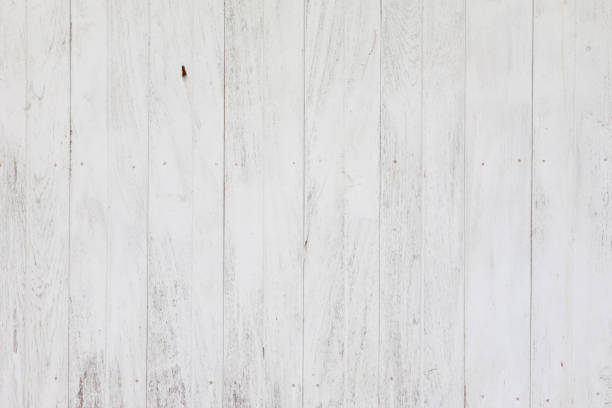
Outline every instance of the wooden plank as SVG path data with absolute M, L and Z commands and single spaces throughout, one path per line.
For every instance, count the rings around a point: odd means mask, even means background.
M 304 359 L 304 406 L 377 406 L 378 370 L 379 263 L 379 160 L 380 134 L 379 130 L 380 38 L 380 5 L 378 1 L 363 0 L 352 4 L 350 8 L 343 2 L 308 1 L 306 10 L 305 67 L 306 209 L 306 254 L 304 276 Z
M 224 405 L 236 407 L 263 406 L 265 369 L 264 318 L 264 267 L 263 216 L 264 212 L 263 179 L 264 96 L 263 33 L 263 9 L 261 2 L 245 2 L 237 0 L 226 0 L 225 6 L 225 183 L 224 296 Z
M 108 112 L 108 161 L 107 165 L 108 201 L 108 266 L 106 302 L 106 378 L 108 392 L 105 405 L 116 407 L 146 407 L 147 274 L 148 124 L 148 5 L 138 0 L 111 0 L 108 4 L 108 61 L 107 65 L 108 83 L 107 106 Z
M 147 405 L 159 407 L 186 407 L 192 405 L 192 350 L 193 344 L 192 331 L 193 257 L 194 246 L 193 235 L 193 140 L 194 130 L 191 75 L 196 75 L 192 72 L 193 50 L 193 3 L 177 2 L 155 2 L 150 3 L 150 93 L 149 116 L 149 213 L 148 304 Z
M 507 406 L 527 407 L 529 403 L 530 349 L 530 250 L 531 164 L 531 67 L 532 3 L 527 0 L 497 1 L 471 0 L 467 3 L 466 38 L 467 57 L 466 80 L 466 220 L 465 243 L 466 287 L 465 313 L 466 323 L 466 402 L 470 407 Z
M 224 159 L 223 155 L 224 133 L 224 1 L 209 0 L 194 3 L 193 52 L 193 62 L 188 74 L 192 84 L 194 133 L 193 146 L 194 161 L 193 166 L 193 223 L 194 269 L 192 285 L 193 345 L 192 351 L 193 369 L 192 387 L 194 407 L 218 407 L 222 405 L 223 382 L 223 223 Z
M 422 105 L 422 1 L 384 0 L 382 4 L 381 75 L 381 203 L 380 248 L 381 252 L 380 313 L 380 382 L 379 389 L 381 406 L 397 407 L 421 405 L 423 349 L 422 345 L 423 323 L 422 307 L 423 275 L 422 246 L 423 242 L 422 181 L 423 168 Z
M 304 110 L 304 5 L 303 1 L 289 2 L 278 0 L 265 0 L 263 4 L 264 58 L 264 135 L 262 152 L 263 192 L 263 233 L 264 307 L 263 311 L 265 356 L 264 361 L 265 387 L 263 407 L 300 407 L 302 402 L 303 278 L 303 240 Z
M 422 205 L 423 247 L 422 251 L 423 281 L 422 295 L 423 361 L 421 369 L 423 406 L 435 408 L 463 407 L 464 398 L 464 186 L 465 38 L 465 3 L 449 0 L 432 2 L 423 1 L 422 120 Z
M 610 347 L 610 291 L 612 284 L 609 267 L 612 260 L 610 248 L 612 214 L 609 209 L 612 145 L 610 138 L 612 115 L 610 104 L 611 46 L 608 39 L 612 30 L 612 5 L 604 1 L 569 1 L 537 0 L 535 4 L 534 70 L 534 174 L 533 299 L 532 406 L 572 407 L 576 406 L 603 407 L 612 404 L 612 351 Z
M 24 329 L 25 310 L 24 306 L 26 266 L 26 170 L 26 93 L 25 3 L 21 1 L 0 3 L 0 54 L 3 60 L 0 64 L 0 110 L 0 229 L 1 233 L 0 244 L 0 401 L 9 406 L 19 407 L 24 405 L 24 367 L 25 358 Z
M 25 386 L 24 405 L 28 407 L 57 406 L 66 406 L 68 402 L 68 312 L 69 240 L 70 93 L 70 10 L 68 2 L 61 0 L 28 0 L 26 6 L 26 109 L 27 113 L 26 134 L 26 231 L 25 336 Z
M 106 2 L 71 1 L 71 146 L 70 221 L 70 275 L 69 288 L 71 298 L 69 324 L 69 407 L 105 406 L 108 386 L 105 376 L 106 370 L 106 296 L 108 288 L 108 191 L 108 164 L 109 158 L 107 124 L 107 16 Z

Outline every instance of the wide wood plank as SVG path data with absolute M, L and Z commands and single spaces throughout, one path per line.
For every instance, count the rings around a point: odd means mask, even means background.
M 148 310 L 147 387 L 147 405 L 158 407 L 189 407 L 193 406 L 192 391 L 193 366 L 192 309 L 194 264 L 193 215 L 194 208 L 193 193 L 194 133 L 193 104 L 192 65 L 194 8 L 192 3 L 152 1 L 150 11 L 150 88 L 149 115 L 149 205 Z
M 530 321 L 531 161 L 531 77 L 532 3 L 527 0 L 502 0 L 498 1 L 468 0 L 466 16 L 466 133 L 465 158 L 466 196 L 465 265 L 466 281 L 465 318 L 466 403 L 471 407 L 507 406 L 528 407 L 530 395 Z
M 106 379 L 106 355 L 107 321 L 106 311 L 107 303 L 109 258 L 108 237 L 109 220 L 108 207 L 109 202 L 108 171 L 109 152 L 107 127 L 108 121 L 107 97 L 108 89 L 107 54 L 107 13 L 106 2 L 71 1 L 71 149 L 70 212 L 70 278 L 69 365 L 69 407 L 92 407 L 105 405 L 108 386 Z
M 434 408 L 450 408 L 462 406 L 464 401 L 464 239 L 464 150 L 465 74 L 465 4 L 454 0 L 441 0 L 433 2 L 423 1 L 422 134 L 422 214 L 423 238 L 422 260 L 423 272 L 422 293 L 423 363 L 421 369 L 423 406 Z
M 264 366 L 265 378 L 264 407 L 300 407 L 302 402 L 303 278 L 303 236 L 304 116 L 304 57 L 303 53 L 304 33 L 304 1 L 265 0 L 263 4 L 264 56 L 264 132 L 262 158 L 263 184 L 263 208 L 264 332 Z
M 191 351 L 193 366 L 192 388 L 194 407 L 218 407 L 222 405 L 223 382 L 223 282 L 224 158 L 223 154 L 224 138 L 224 2 L 220 0 L 194 2 L 194 10 L 192 62 L 187 73 L 192 86 L 193 142 L 193 251 L 192 304 L 191 308 L 193 345 Z
M 383 0 L 382 5 L 381 72 L 381 145 L 380 280 L 380 400 L 382 406 L 397 407 L 421 405 L 423 350 L 423 263 L 422 256 L 423 234 L 423 184 L 422 63 L 423 31 L 421 1 Z
M 107 192 L 108 220 L 106 316 L 105 377 L 108 392 L 105 405 L 109 406 L 143 408 L 146 403 L 147 283 L 148 128 L 148 39 L 148 5 L 139 0 L 112 0 L 107 3 L 107 70 L 108 80 L 107 107 L 108 133 Z
M 612 214 L 609 209 L 612 153 L 612 109 L 610 104 L 612 87 L 610 81 L 612 48 L 609 39 L 612 34 L 612 3 L 597 0 L 579 1 L 536 0 L 535 5 L 534 64 L 534 172 L 533 300 L 532 406 L 585 407 L 604 407 L 612 404 L 612 350 L 610 346 L 612 319 L 610 315 L 612 280 L 610 272 L 612 232 L 611 228 Z
M 225 0 L 225 208 L 224 277 L 224 405 L 235 407 L 263 407 L 265 366 L 264 321 L 264 188 L 263 170 L 264 162 L 264 99 L 263 8 L 261 2 L 248 2 L 237 0 Z
M 27 113 L 26 136 L 26 239 L 25 326 L 25 347 L 26 353 L 24 403 L 25 407 L 47 407 L 66 406 L 68 402 L 68 354 L 69 208 L 70 128 L 70 10 L 68 2 L 61 0 L 28 0 L 26 6 L 26 73 L 27 81 L 25 109 Z
M 25 353 L 24 334 L 25 314 L 24 295 L 26 271 L 26 186 L 26 78 L 25 3 L 22 1 L 0 2 L 0 54 L 2 58 L 0 65 L 0 111 L 0 286 L 0 401 L 9 406 L 19 407 L 24 405 L 25 378 L 24 373 Z
M 304 406 L 374 406 L 378 404 L 378 377 L 379 253 L 379 185 L 380 109 L 379 105 L 380 63 L 380 5 L 378 1 L 363 0 L 349 4 L 342 1 L 308 1 L 306 6 L 305 65 L 305 143 L 306 147 L 305 200 L 305 241 L 306 253 L 304 273 Z

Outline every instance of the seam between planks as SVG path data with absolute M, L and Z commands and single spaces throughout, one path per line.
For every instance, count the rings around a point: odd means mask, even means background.
M 467 48 L 468 39 L 467 34 L 468 10 L 468 0 L 464 0 L 464 53 L 463 92 L 463 246 L 462 250 L 463 254 L 463 390 L 464 396 L 463 407 L 467 408 L 467 396 L 466 373 L 467 369 L 466 362 L 466 339 L 467 329 L 466 298 L 467 281 L 466 258 L 466 238 L 468 234 L 466 230 L 467 220 L 467 173 L 466 169 L 467 135 Z
M 530 266 L 529 309 L 529 407 L 533 406 L 532 381 L 532 364 L 534 351 L 532 346 L 533 342 L 533 244 L 534 222 L 533 204 L 534 182 L 534 54 L 535 32 L 535 0 L 531 0 L 531 73 L 530 118 L 531 142 L 530 197 Z
M 151 167 L 150 158 L 150 117 L 151 89 L 150 85 L 151 81 L 150 77 L 151 47 L 151 1 L 147 1 L 147 72 L 146 93 L 147 103 L 147 128 L 146 151 L 147 168 L 146 179 L 147 188 L 146 193 L 146 239 L 146 274 L 145 278 L 146 284 L 145 292 L 146 292 L 146 314 L 145 354 L 145 408 L 148 407 L 149 385 L 149 292 L 149 275 L 150 253 L 150 172 Z

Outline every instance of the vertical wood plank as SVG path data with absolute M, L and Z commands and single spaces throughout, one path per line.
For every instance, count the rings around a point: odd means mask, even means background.
M 263 308 L 264 294 L 264 243 L 262 234 L 264 230 L 263 151 L 264 126 L 263 1 L 225 0 L 225 29 L 225 195 L 224 284 L 224 405 L 234 407 L 263 406 L 264 391 L 265 357 Z
M 25 310 L 24 306 L 26 266 L 26 182 L 26 87 L 25 2 L 21 1 L 0 2 L 0 54 L 3 60 L 0 64 L 0 110 L 0 229 L 1 233 L 0 244 L 0 401 L 9 406 L 24 407 L 24 362 L 25 358 L 24 329 Z
M 148 334 L 147 381 L 147 405 L 158 407 L 192 407 L 192 304 L 194 263 L 193 258 L 193 146 L 194 130 L 191 76 L 197 74 L 192 72 L 193 22 L 193 4 L 189 2 L 151 1 L 150 6 L 150 45 L 149 182 Z
M 464 220 L 464 136 L 465 68 L 465 3 L 452 0 L 440 0 L 435 2 L 423 1 L 422 110 L 422 210 L 423 239 L 422 259 L 423 269 L 422 296 L 423 364 L 421 368 L 423 406 L 435 408 L 463 407 L 464 401 Z
M 148 135 L 148 28 L 148 4 L 139 0 L 109 0 L 108 5 L 108 91 L 107 96 L 108 122 L 108 161 L 107 165 L 108 201 L 108 277 L 106 300 L 106 378 L 108 392 L 105 405 L 115 407 L 146 407 L 147 253 Z
M 69 240 L 70 95 L 70 8 L 68 2 L 61 0 L 28 0 L 26 6 L 26 69 L 27 83 L 25 108 L 27 113 L 26 134 L 26 237 L 25 338 L 26 355 L 25 370 L 25 390 L 24 403 L 26 407 L 66 406 L 68 401 L 68 312 Z
M 108 173 L 107 92 L 107 14 L 106 2 L 92 2 L 84 0 L 73 0 L 71 5 L 71 148 L 70 221 L 70 272 L 69 361 L 69 407 L 92 407 L 105 405 L 108 385 L 105 377 L 106 357 L 105 353 L 107 333 L 106 316 L 106 299 L 108 279 Z
M 420 0 L 410 1 L 382 0 L 381 107 L 381 205 L 380 246 L 381 251 L 380 338 L 380 405 L 389 407 L 418 406 L 422 403 L 421 391 L 423 350 L 422 345 L 423 324 L 422 307 L 423 274 L 422 247 L 423 240 L 422 181 L 423 161 L 422 114 L 422 5 Z
M 192 354 L 193 364 L 193 398 L 195 407 L 218 407 L 222 405 L 223 382 L 223 275 L 224 159 L 223 155 L 224 131 L 224 0 L 208 0 L 194 3 L 193 62 L 188 74 L 192 82 L 193 96 L 194 137 L 193 188 L 193 221 L 194 269 L 192 286 L 193 342 Z
M 345 398 L 345 377 L 344 362 L 346 325 L 345 272 L 343 268 L 344 230 L 342 188 L 342 162 L 344 138 L 344 65 L 342 48 L 345 42 L 342 0 L 329 1 L 307 0 L 305 20 L 305 196 L 304 323 L 304 406 L 342 406 Z
M 527 407 L 529 403 L 530 347 L 530 275 L 531 139 L 531 63 L 532 1 L 495 1 L 471 0 L 467 2 L 466 133 L 466 221 L 465 244 L 466 284 L 466 402 L 470 407 L 507 406 Z
M 264 332 L 264 355 L 265 389 L 263 407 L 300 407 L 302 402 L 303 278 L 303 238 L 304 96 L 304 1 L 287 2 L 280 0 L 264 0 L 263 5 L 263 18 L 264 114 L 263 163 L 263 208 Z
M 609 202 L 612 153 L 610 130 L 612 126 L 611 97 L 611 76 L 612 48 L 608 39 L 612 33 L 612 5 L 604 1 L 569 1 L 537 0 L 535 4 L 534 71 L 534 175 L 533 300 L 532 407 L 552 406 L 567 407 L 581 406 L 602 407 L 612 404 L 612 349 L 610 345 L 610 292 L 612 285 L 610 273 L 612 235 L 610 226 L 612 219 Z
M 308 1 L 306 10 L 305 83 L 306 191 L 306 254 L 304 276 L 305 306 L 304 349 L 304 406 L 376 406 L 378 402 L 379 236 L 380 58 L 380 5 L 378 1 L 363 0 L 356 3 Z

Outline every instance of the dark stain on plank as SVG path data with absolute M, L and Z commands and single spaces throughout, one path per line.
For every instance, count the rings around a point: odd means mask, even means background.
M 186 69 L 184 65 L 183 64 L 181 68 L 182 72 L 182 76 L 184 79 L 187 75 Z

